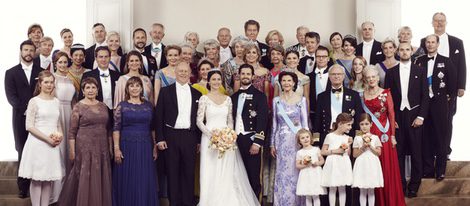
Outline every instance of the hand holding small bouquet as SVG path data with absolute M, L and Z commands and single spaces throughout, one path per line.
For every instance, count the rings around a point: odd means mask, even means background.
M 302 162 L 303 165 L 309 165 L 307 164 L 312 163 L 312 159 L 310 155 L 307 155 L 303 157 Z
M 371 142 L 372 138 L 372 135 L 369 133 L 365 133 L 362 137 L 364 144 L 364 146 L 369 146 Z
M 63 134 L 61 132 L 57 131 L 56 131 L 52 133 L 48 136 L 53 140 L 54 144 L 55 145 L 61 144 L 59 143 L 61 142 L 63 138 Z
M 213 149 L 218 150 L 218 158 L 222 158 L 226 151 L 230 150 L 234 150 L 237 148 L 235 144 L 236 142 L 237 136 L 234 130 L 230 128 L 226 127 L 227 128 L 219 129 L 215 129 L 212 131 L 212 135 L 210 141 L 209 148 Z
M 340 147 L 342 149 L 345 151 L 349 148 L 349 144 L 347 143 L 342 143 Z

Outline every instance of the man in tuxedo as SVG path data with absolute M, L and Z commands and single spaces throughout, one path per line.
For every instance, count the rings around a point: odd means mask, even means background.
M 306 54 L 307 56 L 307 50 L 305 42 L 305 35 L 308 31 L 309 33 L 309 28 L 305 26 L 298 26 L 296 30 L 296 37 L 298 41 L 298 43 L 287 48 L 286 51 L 290 51 L 293 50 L 299 52 L 299 58 L 303 58 Z
M 323 92 L 318 95 L 316 107 L 313 131 L 320 134 L 319 146 L 322 147 L 326 135 L 331 131 L 333 122 L 335 122 L 337 115 L 344 112 L 352 115 L 354 119 L 353 129 L 346 135 L 354 137 L 355 133 L 355 130 L 359 129 L 359 117 L 363 112 L 363 110 L 359 94 L 355 91 L 347 88 L 342 85 L 345 77 L 344 68 L 338 64 L 335 64 L 329 68 L 328 75 L 331 86 L 329 87 Z M 351 187 L 346 187 L 346 205 L 352 205 L 352 196 Z M 328 198 L 321 196 L 321 202 L 327 204 L 328 204 Z
M 231 38 L 232 38 L 230 29 L 226 28 L 227 27 L 223 27 L 218 30 L 218 32 L 217 39 L 220 45 L 220 50 L 219 52 L 220 62 L 218 63 L 222 64 L 226 62 L 226 61 L 234 56 L 231 48 L 229 45 L 230 45 Z
M 317 99 L 318 95 L 331 87 L 331 82 L 328 77 L 328 70 L 331 65 L 329 65 L 329 52 L 328 48 L 320 45 L 316 50 L 315 54 L 317 61 L 314 67 L 314 71 L 308 74 L 310 81 L 309 101 L 310 103 L 310 120 L 313 122 L 315 118 L 315 108 L 317 104 Z
M 404 194 L 406 194 L 406 189 L 408 189 L 407 196 L 411 198 L 416 196 L 421 182 L 422 172 L 422 126 L 428 112 L 429 94 L 427 80 L 427 72 L 425 68 L 419 67 L 411 62 L 412 46 L 407 42 L 402 42 L 398 47 L 400 59 L 400 63 L 386 72 L 384 88 L 390 89 L 394 104 L 395 118 L 398 125 L 396 133 L 397 151 Z M 408 148 L 411 158 L 411 176 L 408 186 L 406 183 L 405 176 L 405 162 L 406 148 Z
M 52 73 L 54 73 L 54 69 L 52 55 L 52 51 L 54 44 L 52 38 L 46 36 L 41 39 L 40 42 L 39 52 L 40 52 L 39 56 L 34 59 L 34 63 L 38 65 L 40 65 L 41 69 L 48 70 Z
M 133 39 L 134 49 L 139 52 L 141 53 L 143 67 L 142 70 L 142 74 L 148 76 L 153 83 L 155 73 L 157 70 L 157 64 L 156 60 L 153 56 L 149 55 L 144 52 L 147 39 L 146 33 L 144 29 L 140 28 L 138 28 L 133 31 Z M 121 71 L 125 71 L 127 66 L 126 63 L 126 58 L 121 58 L 120 67 L 121 67 Z M 127 53 L 123 56 L 127 57 Z
M 93 65 L 95 60 L 95 51 L 98 47 L 103 46 L 107 46 L 106 41 L 105 42 L 106 38 L 107 32 L 106 34 L 105 26 L 101 23 L 95 23 L 92 28 L 93 32 L 92 34 L 95 42 L 96 43 L 85 50 L 85 60 L 84 67 L 86 68 L 93 69 Z
M 429 90 L 429 111 L 427 119 L 424 125 L 424 137 L 426 137 L 426 141 L 423 141 L 423 177 L 434 177 L 438 180 L 444 179 L 447 160 L 447 150 L 450 145 L 450 136 L 448 136 L 449 102 L 451 98 L 455 98 L 457 94 L 457 80 L 456 71 L 452 61 L 448 58 L 438 54 L 439 40 L 439 35 L 433 34 L 426 37 L 425 43 L 427 54 L 420 57 L 416 60 L 416 64 L 423 68 L 427 68 L 427 83 Z
M 299 71 L 307 75 L 311 73 L 314 69 L 315 68 L 314 66 L 316 61 L 315 57 L 315 53 L 317 49 L 319 46 L 320 39 L 320 35 L 318 33 L 314 32 L 309 32 L 305 34 L 305 43 L 307 52 L 306 53 L 304 57 L 300 59 L 299 64 Z
M 457 76 L 457 96 L 452 96 L 449 102 L 449 113 L 450 115 L 448 119 L 448 137 L 450 141 L 452 137 L 453 123 L 453 118 L 456 113 L 457 109 L 457 97 L 463 97 L 465 92 L 466 82 L 466 64 L 464 46 L 462 40 L 454 36 L 450 35 L 446 33 L 446 27 L 447 23 L 445 14 L 441 12 L 438 12 L 433 15 L 432 24 L 434 28 L 434 34 L 439 35 L 439 42 L 438 53 L 443 56 L 450 58 L 450 59 L 454 65 L 454 67 L 448 69 L 454 69 Z M 421 41 L 421 45 L 420 47 L 424 49 L 426 54 L 428 52 L 425 43 L 425 37 Z M 451 154 L 450 142 L 447 150 L 447 154 Z
M 266 95 L 258 90 L 252 85 L 252 81 L 254 74 L 254 68 L 248 64 L 242 64 L 239 69 L 241 88 L 235 93 L 231 97 L 233 104 L 233 118 L 235 121 L 235 130 L 238 136 L 237 141 L 238 147 L 246 169 L 250 184 L 256 196 L 261 198 L 261 177 L 260 173 L 261 169 L 262 147 L 264 144 L 268 114 L 268 107 Z
M 335 64 L 329 68 L 328 75 L 331 86 L 329 87 L 323 92 L 318 95 L 316 104 L 314 124 L 314 132 L 320 132 L 320 145 L 322 146 L 326 135 L 331 131 L 333 122 L 335 122 L 338 114 L 343 113 L 350 113 L 354 118 L 353 130 L 348 133 L 349 136 L 355 136 L 355 130 L 359 129 L 359 117 L 363 112 L 363 110 L 359 94 L 355 91 L 347 88 L 342 85 L 345 77 L 344 68 L 338 64 Z
M 33 63 L 33 58 L 36 51 L 36 46 L 31 40 L 23 41 L 20 46 L 20 63 L 6 71 L 5 76 L 5 93 L 8 101 L 12 107 L 13 113 L 12 111 L 13 116 L 12 121 L 13 131 L 15 142 L 15 148 L 18 153 L 18 165 L 20 164 L 24 145 L 27 139 L 28 132 L 25 127 L 27 105 L 32 97 L 36 84 L 38 75 L 42 70 L 38 65 Z M 30 179 L 18 177 L 17 182 L 19 190 L 19 198 L 27 198 L 30 184 Z
M 91 71 L 83 73 L 82 80 L 88 77 L 91 77 L 96 79 L 98 83 L 98 93 L 97 100 L 101 101 L 107 105 L 112 117 L 112 111 L 114 104 L 115 84 L 121 75 L 117 72 L 109 69 L 110 65 L 110 56 L 111 52 L 107 46 L 101 46 L 96 49 L 95 56 L 98 65 L 99 66 Z M 80 99 L 85 98 L 81 90 L 79 95 Z
M 170 206 L 191 206 L 195 205 L 194 198 L 194 189 L 195 167 L 197 147 L 200 143 L 201 133 L 196 125 L 196 116 L 198 108 L 198 101 L 202 94 L 189 85 L 190 70 L 189 65 L 185 62 L 180 62 L 175 70 L 176 78 L 176 83 L 161 89 L 158 99 L 156 111 L 156 122 L 155 124 L 157 136 L 157 145 L 159 149 L 164 151 L 168 176 L 169 196 Z
M 164 51 L 166 46 L 162 43 L 162 40 L 165 35 L 165 28 L 163 24 L 157 23 L 155 23 L 151 25 L 150 36 L 152 39 L 152 43 L 145 47 L 144 55 L 155 57 L 157 69 L 160 69 L 165 67 L 169 65 L 168 64 Z
M 362 32 L 363 42 L 356 46 L 356 56 L 363 56 L 366 60 L 368 65 L 374 65 L 385 60 L 385 57 L 382 50 L 381 46 L 381 42 L 375 40 L 374 37 L 375 28 L 373 23 L 369 21 L 365 21 L 367 22 L 362 23 L 361 28 Z
M 257 37 L 259 33 L 260 25 L 257 21 L 253 20 L 248 20 L 244 25 L 245 36 L 251 41 L 256 43 L 259 48 L 261 52 L 261 58 L 260 63 L 266 68 L 272 68 L 273 66 L 270 62 L 268 55 L 269 46 L 265 44 L 258 41 Z

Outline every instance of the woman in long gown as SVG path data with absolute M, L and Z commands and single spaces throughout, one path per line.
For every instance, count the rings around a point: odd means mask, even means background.
M 199 101 L 199 106 L 197 114 L 197 124 L 203 134 L 201 139 L 200 190 L 200 206 L 251 206 L 260 205 L 250 185 L 243 161 L 238 149 L 226 151 L 222 158 L 218 158 L 218 151 L 210 148 L 210 140 L 213 129 L 222 129 L 228 127 L 233 129 L 232 103 L 230 97 L 219 93 L 219 89 L 222 85 L 222 73 L 218 70 L 214 70 L 208 73 L 209 84 L 208 87 L 209 93 L 201 97 Z
M 107 206 L 111 206 L 111 177 L 110 154 L 110 148 L 109 144 L 111 137 L 108 111 L 108 107 L 103 103 L 96 99 L 98 92 L 98 82 L 93 78 L 89 77 L 83 80 L 81 88 L 85 97 L 75 105 L 72 112 L 68 134 L 69 144 L 69 158 L 73 165 L 65 181 L 59 200 L 59 205 L 68 206 L 89 206 L 94 205 Z
M 379 157 L 381 162 L 384 181 L 384 188 L 376 188 L 376 205 L 383 206 L 404 206 L 405 202 L 401 180 L 400 171 L 396 148 L 395 129 L 395 117 L 392 97 L 389 89 L 383 89 L 378 86 L 379 82 L 379 72 L 374 68 L 366 67 L 364 73 L 363 73 L 366 79 L 367 85 L 363 95 L 364 101 L 363 107 L 366 112 L 369 110 L 374 122 L 370 131 L 373 134 L 378 136 L 382 143 L 382 152 Z M 386 131 L 387 120 L 389 126 L 388 130 Z M 381 123 L 378 127 L 377 123 Z M 379 127 L 383 128 L 382 131 Z M 378 119 L 375 122 L 374 119 Z
M 308 118 L 306 98 L 294 92 L 297 86 L 298 82 L 297 76 L 291 72 L 281 72 L 279 76 L 281 87 L 283 91 L 280 96 L 273 99 L 273 122 L 271 144 L 271 154 L 276 160 L 276 169 L 274 183 L 274 199 L 273 206 L 279 206 L 290 205 L 295 206 L 299 205 L 303 202 L 300 197 L 296 195 L 296 188 L 299 171 L 296 167 L 296 153 L 299 148 L 295 136 L 298 130 L 302 128 L 308 129 Z
M 19 166 L 18 176 L 31 180 L 30 191 L 32 205 L 37 206 L 48 206 L 52 190 L 52 185 L 54 181 L 60 181 L 65 174 L 65 169 L 61 163 L 60 150 L 59 146 L 62 140 L 62 131 L 59 117 L 60 115 L 59 100 L 53 96 L 54 84 L 55 79 L 52 73 L 48 70 L 39 72 L 38 79 L 32 99 L 29 101 L 26 113 L 26 119 L 25 126 L 29 134 L 24 147 L 22 155 L 22 160 Z
M 149 206 L 158 206 L 156 169 L 154 161 L 157 159 L 155 136 L 152 126 L 153 106 L 149 101 L 145 101 L 142 80 L 138 77 L 131 77 L 125 85 L 126 89 L 125 100 L 119 103 L 114 112 L 114 127 L 113 131 L 114 149 L 114 157 L 115 163 L 113 171 L 113 206 L 126 206 L 130 205 Z
M 59 100 L 60 104 L 60 120 L 62 127 L 63 140 L 59 146 L 61 154 L 61 162 L 66 170 L 66 174 L 70 171 L 71 167 L 70 160 L 69 162 L 67 156 L 68 152 L 67 133 L 70 123 L 70 119 L 72 111 L 72 101 L 75 95 L 75 91 L 74 86 L 71 79 L 67 76 L 69 71 L 68 64 L 69 60 L 68 55 L 64 52 L 60 51 L 55 54 L 53 61 L 53 64 L 55 68 L 55 97 Z M 62 188 L 62 185 L 65 179 L 60 180 L 62 181 L 55 181 L 53 187 L 53 192 L 51 198 L 51 203 L 57 202 Z

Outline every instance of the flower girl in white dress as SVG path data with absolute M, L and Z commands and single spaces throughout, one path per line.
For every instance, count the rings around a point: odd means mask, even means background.
M 381 142 L 377 136 L 370 133 L 370 129 L 372 125 L 371 116 L 366 113 L 361 114 L 359 123 L 362 134 L 355 137 L 353 145 L 353 156 L 356 158 L 353 170 L 353 183 L 352 187 L 356 187 L 360 189 L 360 206 L 366 206 L 368 201 L 370 205 L 375 205 L 375 201 L 374 188 L 383 187 L 384 182 L 382 170 L 380 161 L 378 157 L 381 153 L 381 149 L 382 145 Z
M 329 133 L 326 137 L 321 151 L 322 155 L 327 156 L 322 174 L 322 186 L 329 187 L 329 205 L 335 205 L 336 201 L 336 192 L 338 189 L 340 206 L 344 206 L 346 202 L 346 186 L 351 185 L 353 181 L 352 172 L 352 167 L 349 155 L 351 154 L 350 145 L 353 141 L 351 137 L 346 134 L 352 129 L 353 119 L 351 115 L 346 113 L 342 113 L 337 116 L 336 121 L 333 125 L 333 132 Z
M 296 153 L 296 167 L 300 170 L 297 185 L 296 195 L 306 197 L 306 206 L 312 206 L 312 202 L 313 200 L 313 205 L 318 206 L 320 205 L 319 195 L 323 195 L 326 194 L 326 189 L 320 185 L 321 181 L 322 169 L 321 167 L 324 163 L 324 159 L 319 148 L 312 146 L 314 141 L 312 135 L 310 131 L 305 129 L 301 129 L 297 132 L 296 136 L 297 142 L 303 147 Z

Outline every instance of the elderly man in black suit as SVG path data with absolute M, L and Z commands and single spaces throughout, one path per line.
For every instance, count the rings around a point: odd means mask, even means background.
M 466 64 L 464 46 L 462 40 L 454 36 L 450 35 L 446 33 L 446 27 L 447 23 L 445 14 L 441 12 L 438 12 L 433 15 L 432 24 L 434 28 L 434 34 L 438 35 L 440 40 L 439 46 L 437 52 L 441 55 L 450 59 L 454 65 L 453 69 L 457 76 L 456 80 L 457 82 L 457 95 L 450 98 L 449 105 L 449 112 L 450 114 L 448 120 L 448 137 L 450 141 L 452 137 L 453 123 L 452 125 L 453 118 L 456 113 L 457 109 L 457 97 L 461 97 L 465 94 L 466 80 Z M 424 37 L 421 41 L 421 45 L 420 47 L 424 49 L 426 54 L 428 52 L 425 43 L 426 39 Z M 450 143 L 447 149 L 447 154 L 451 153 Z
M 359 94 L 355 91 L 347 88 L 342 85 L 345 77 L 344 68 L 338 64 L 334 64 L 329 69 L 328 75 L 331 86 L 327 88 L 324 92 L 320 93 L 317 98 L 316 111 L 313 130 L 320 133 L 320 145 L 322 145 L 325 137 L 331 130 L 333 121 L 335 120 L 337 115 L 344 112 L 351 114 L 354 118 L 353 128 L 348 135 L 353 136 L 355 135 L 355 130 L 359 129 L 358 122 L 360 114 L 364 113 Z
M 261 191 L 260 173 L 261 167 L 261 150 L 264 144 L 268 114 L 268 107 L 266 95 L 258 90 L 252 85 L 252 81 L 254 74 L 254 68 L 248 64 L 244 64 L 240 66 L 239 73 L 241 86 L 238 91 L 231 96 L 233 104 L 233 118 L 235 121 L 235 130 L 238 135 L 237 142 L 241 156 L 245 165 L 250 184 L 256 196 L 260 197 Z
M 159 94 L 156 110 L 156 120 L 155 124 L 157 136 L 157 147 L 165 152 L 169 191 L 169 200 L 171 206 L 190 206 L 195 205 L 194 198 L 195 165 L 197 148 L 200 143 L 201 133 L 196 124 L 196 119 L 198 107 L 198 101 L 202 94 L 189 85 L 190 69 L 189 64 L 185 62 L 180 62 L 175 69 L 176 79 L 176 83 L 166 87 L 162 88 Z
M 20 63 L 6 71 L 5 76 L 5 93 L 8 101 L 12 107 L 13 111 L 13 116 L 12 123 L 15 142 L 15 148 L 18 153 L 18 165 L 21 160 L 23 148 L 27 139 L 28 133 L 25 127 L 26 116 L 25 115 L 28 103 L 32 96 L 36 85 L 38 74 L 42 70 L 38 64 L 34 64 L 33 60 L 36 50 L 35 44 L 30 40 L 23 41 L 20 46 Z M 30 184 L 29 179 L 26 179 L 18 177 L 17 182 L 19 190 L 19 198 L 27 198 Z
M 367 22 L 362 23 L 361 27 L 363 42 L 356 46 L 356 56 L 363 56 L 366 60 L 369 65 L 374 65 L 385 60 L 385 56 L 384 55 L 381 47 L 382 43 L 378 41 L 377 42 L 374 38 L 375 27 L 373 23 L 369 21 L 365 21 Z
M 151 55 L 147 55 L 149 54 L 145 52 L 145 45 L 147 41 L 147 35 L 145 30 L 141 28 L 138 28 L 133 31 L 133 39 L 134 49 L 139 52 L 141 53 L 143 67 L 142 72 L 143 75 L 145 75 L 150 78 L 150 79 L 153 84 L 154 77 L 157 70 L 157 63 L 156 58 Z M 121 58 L 120 67 L 121 65 L 121 71 L 124 71 L 124 67 L 126 66 L 126 58 Z M 123 55 L 127 57 L 127 54 Z
M 444 179 L 447 159 L 447 150 L 450 145 L 450 136 L 448 136 L 449 101 L 457 96 L 457 77 L 456 70 L 452 61 L 448 58 L 438 54 L 439 40 L 439 35 L 433 34 L 426 37 L 425 43 L 427 54 L 420 57 L 416 60 L 416 64 L 421 67 L 427 68 L 427 80 L 430 100 L 429 105 L 429 111 L 427 120 L 424 124 L 424 137 L 426 137 L 426 141 L 423 141 L 423 177 L 435 177 L 439 180 Z
M 395 109 L 397 128 L 396 136 L 397 144 L 397 150 L 403 189 L 404 193 L 408 189 L 407 197 L 416 197 L 421 182 L 422 172 L 422 125 L 428 113 L 429 95 L 427 80 L 427 69 L 419 67 L 411 62 L 412 48 L 409 42 L 399 44 L 398 51 L 399 49 L 400 63 L 386 72 L 384 88 L 389 88 L 392 96 Z M 405 157 L 406 153 L 405 148 L 408 148 L 411 158 L 411 177 L 408 185 L 406 184 L 405 175 Z
M 166 46 L 162 43 L 162 40 L 165 35 L 165 28 L 163 24 L 159 23 L 156 23 L 152 24 L 151 29 L 149 33 L 152 40 L 152 43 L 151 43 L 145 47 L 144 55 L 155 57 L 157 69 L 161 69 L 166 67 L 168 64 L 164 51 Z

